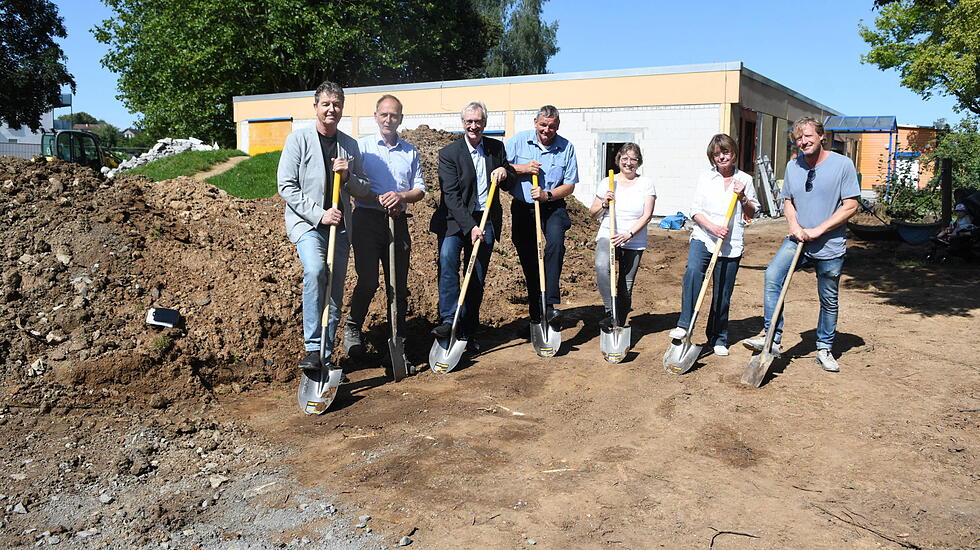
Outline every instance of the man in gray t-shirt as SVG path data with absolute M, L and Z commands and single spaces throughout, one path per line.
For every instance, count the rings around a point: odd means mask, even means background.
M 802 154 L 788 163 L 781 195 L 784 200 L 784 211 L 789 228 L 789 235 L 770 263 L 765 274 L 764 297 L 764 331 L 762 335 L 742 341 L 746 347 L 758 351 L 762 348 L 782 286 L 788 274 L 797 246 L 805 246 L 797 268 L 813 265 L 817 278 L 817 287 L 820 305 L 817 329 L 817 353 L 815 360 L 825 371 L 836 372 L 840 369 L 831 351 L 836 331 L 838 304 L 839 280 L 846 250 L 845 235 L 845 222 L 857 212 L 860 189 L 853 162 L 848 158 L 823 148 L 823 125 L 809 116 L 796 121 L 793 127 L 793 136 Z M 772 351 L 774 355 L 779 355 L 783 318 L 781 313 L 776 324 Z

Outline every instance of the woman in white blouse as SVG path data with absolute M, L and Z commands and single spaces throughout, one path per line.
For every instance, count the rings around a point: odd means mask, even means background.
M 608 214 L 610 200 L 615 200 L 617 234 L 612 237 L 612 242 L 617 248 L 618 273 L 617 290 L 617 326 L 624 326 L 631 307 L 631 292 L 640 261 L 647 242 L 647 225 L 652 217 L 656 196 L 654 184 L 649 178 L 638 175 L 637 171 L 643 161 L 640 147 L 634 143 L 626 143 L 617 152 L 615 161 L 619 171 L 614 177 L 614 190 L 609 190 L 604 179 L 599 188 L 605 191 L 597 192 L 589 212 L 602 222 L 597 233 L 596 242 L 595 267 L 598 286 L 604 304 L 606 315 L 600 323 L 600 328 L 607 329 L 613 326 L 609 258 L 610 227 Z
M 671 338 L 680 339 L 687 335 L 696 301 L 718 238 L 724 239 L 713 274 L 712 300 L 706 330 L 708 342 L 716 355 L 728 356 L 728 318 L 730 301 L 743 249 L 743 218 L 752 218 L 759 207 L 750 175 L 738 170 L 735 165 L 738 154 L 738 145 L 728 134 L 716 134 L 709 142 L 706 153 L 712 168 L 702 173 L 697 184 L 690 215 L 696 225 L 690 238 L 689 255 L 683 282 L 681 314 L 676 327 L 668 333 Z M 738 201 L 730 223 L 725 227 L 725 216 L 733 193 L 737 194 Z

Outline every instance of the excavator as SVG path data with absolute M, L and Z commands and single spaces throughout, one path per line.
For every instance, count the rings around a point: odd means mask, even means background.
M 114 168 L 118 166 L 119 161 L 102 148 L 96 135 L 86 131 L 76 130 L 57 130 L 52 133 L 47 133 L 42 136 L 42 155 L 49 160 L 58 159 L 86 166 L 100 172 L 103 166 Z

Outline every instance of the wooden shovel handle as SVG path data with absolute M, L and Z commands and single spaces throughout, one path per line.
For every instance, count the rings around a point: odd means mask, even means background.
M 470 259 L 467 265 L 458 300 L 457 307 L 459 308 L 463 306 L 466 291 L 482 240 L 480 238 L 473 246 Z M 479 226 L 481 233 L 484 229 L 486 224 L 497 185 L 496 178 L 491 176 L 491 183 L 485 208 L 483 212 Z M 467 234 L 464 238 L 470 238 Z
M 534 200 L 535 222 L 537 246 L 539 281 L 541 292 L 545 292 L 545 276 L 543 260 L 543 254 L 544 238 L 541 226 L 540 201 Z M 532 187 L 538 187 L 538 177 L 536 173 L 532 177 Z
M 688 335 L 692 334 L 696 319 L 706 293 L 707 287 L 713 272 L 714 267 L 725 239 L 723 238 L 718 238 L 711 258 L 693 311 L 691 325 L 688 331 Z M 733 192 L 726 214 L 724 225 L 726 228 L 730 225 L 736 205 L 738 201 L 738 195 Z

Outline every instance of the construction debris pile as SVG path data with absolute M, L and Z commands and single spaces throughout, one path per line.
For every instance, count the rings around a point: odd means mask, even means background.
M 208 145 L 196 138 L 191 137 L 187 139 L 162 138 L 147 152 L 139 156 L 131 158 L 121 163 L 117 168 L 111 169 L 104 166 L 102 170 L 107 177 L 112 178 L 118 173 L 128 171 L 158 159 L 178 154 L 187 151 L 199 151 L 216 150 L 220 147 L 216 144 Z

